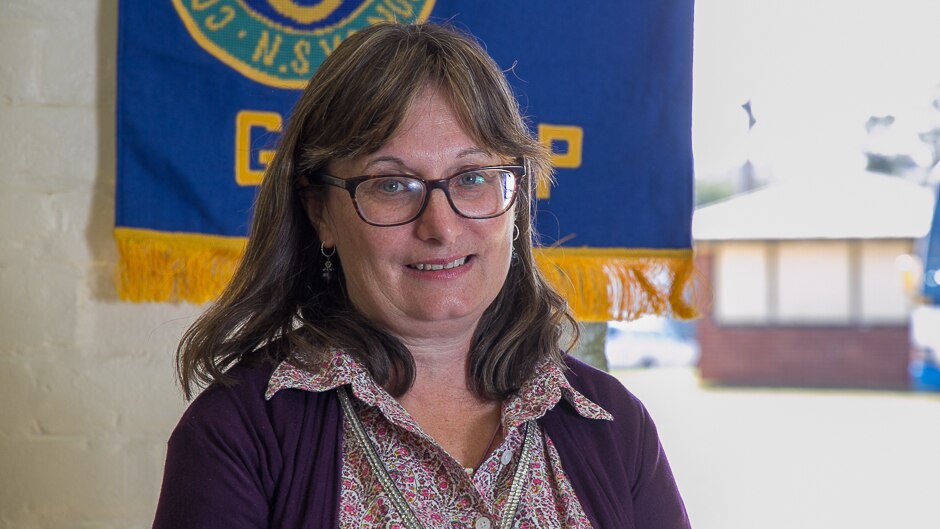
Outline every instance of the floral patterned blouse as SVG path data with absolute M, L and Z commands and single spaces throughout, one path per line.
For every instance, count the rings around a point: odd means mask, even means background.
M 427 434 L 398 402 L 374 381 L 367 371 L 348 355 L 340 351 L 335 351 L 312 372 L 283 362 L 274 370 L 265 395 L 269 400 L 278 390 L 290 388 L 321 392 L 349 384 L 359 417 L 378 454 L 417 518 L 426 529 L 460 528 L 489 529 L 498 525 L 510 488 L 522 448 L 525 422 L 542 416 L 564 397 L 583 417 L 600 420 L 613 420 L 610 414 L 571 387 L 560 368 L 547 363 L 513 396 L 504 403 L 502 410 L 503 441 L 483 462 L 476 471 L 465 469 Z M 539 430 L 540 447 L 532 461 L 513 527 L 521 529 L 548 528 L 591 528 L 590 524 L 562 467 L 558 452 L 550 439 Z M 401 518 L 389 501 L 357 443 L 345 442 L 344 448 L 340 513 L 340 527 L 375 528 L 401 528 Z M 353 439 L 350 420 L 344 420 L 344 438 Z

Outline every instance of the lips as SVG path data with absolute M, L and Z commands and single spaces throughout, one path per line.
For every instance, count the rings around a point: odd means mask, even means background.
M 408 267 L 420 271 L 433 271 L 453 269 L 463 265 L 468 261 L 469 257 L 465 256 L 445 263 L 423 263 L 409 264 Z

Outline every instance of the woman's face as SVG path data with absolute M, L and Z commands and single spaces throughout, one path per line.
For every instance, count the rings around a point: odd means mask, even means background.
M 425 338 L 471 331 L 503 286 L 510 265 L 514 207 L 499 217 L 481 220 L 464 218 L 455 213 L 441 190 L 432 190 L 427 207 L 419 218 L 408 224 L 391 227 L 377 227 L 360 220 L 347 191 L 329 186 L 321 209 L 311 206 L 311 216 L 325 246 L 335 246 L 344 271 L 348 294 L 358 310 L 402 338 Z M 340 178 L 381 174 L 408 174 L 431 180 L 446 178 L 462 170 L 482 166 L 503 164 L 507 161 L 486 152 L 463 131 L 456 116 L 445 99 L 435 89 L 427 88 L 418 96 L 406 115 L 399 132 L 375 153 L 332 163 L 327 171 Z M 420 265 L 446 265 L 451 268 L 432 270 Z

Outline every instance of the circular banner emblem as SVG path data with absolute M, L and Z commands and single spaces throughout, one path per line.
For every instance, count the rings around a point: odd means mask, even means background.
M 302 89 L 321 62 L 348 36 L 363 28 L 376 23 L 394 21 L 408 23 L 426 21 L 433 8 L 434 0 L 176 0 L 172 3 L 189 32 L 201 47 L 221 61 L 252 80 L 279 88 Z

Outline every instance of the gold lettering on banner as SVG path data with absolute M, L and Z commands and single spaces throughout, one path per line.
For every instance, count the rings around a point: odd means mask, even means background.
M 584 133 L 582 127 L 567 125 L 538 124 L 538 134 L 540 143 L 552 150 L 551 157 L 551 164 L 558 168 L 577 168 L 581 166 L 582 160 L 583 137 Z M 539 182 L 537 186 L 536 195 L 538 199 L 550 199 L 550 190 L 548 182 Z M 566 144 L 566 150 L 562 152 L 554 152 L 553 145 L 557 142 Z
M 269 134 L 280 133 L 282 125 L 282 117 L 279 113 L 273 112 L 242 110 L 238 112 L 236 116 L 235 145 L 235 181 L 240 186 L 256 186 L 260 184 L 263 178 L 264 170 L 256 170 L 251 168 L 252 154 L 252 130 L 259 127 Z M 257 150 L 258 163 L 266 168 L 274 156 L 274 150 Z
M 194 11 L 203 11 L 217 4 L 219 0 L 192 0 L 191 6 Z
M 295 44 L 293 49 L 295 58 L 290 61 L 291 68 L 296 74 L 301 75 L 307 74 L 310 70 L 310 63 L 308 59 L 311 51 L 311 45 L 309 41 L 305 40 L 298 40 Z
M 427 21 L 437 0 L 160 0 L 172 5 L 189 34 L 202 48 L 218 60 L 252 81 L 277 88 L 301 90 L 306 87 L 311 75 L 342 41 L 372 23 L 391 21 L 413 23 Z
M 252 61 L 257 62 L 261 61 L 265 65 L 269 66 L 272 65 L 277 54 L 283 38 L 280 34 L 276 34 L 272 42 L 269 31 L 263 30 L 259 39 L 252 57 Z
M 235 18 L 236 14 L 235 10 L 230 6 L 222 6 L 218 13 L 224 15 L 221 21 L 216 21 L 216 14 L 212 14 L 206 17 L 205 22 L 206 28 L 212 31 L 218 31 L 226 26 Z
M 340 6 L 343 0 L 323 0 L 311 6 L 304 6 L 299 4 L 293 0 L 268 0 L 268 3 L 278 12 L 294 20 L 303 24 L 308 24 L 326 19 Z

